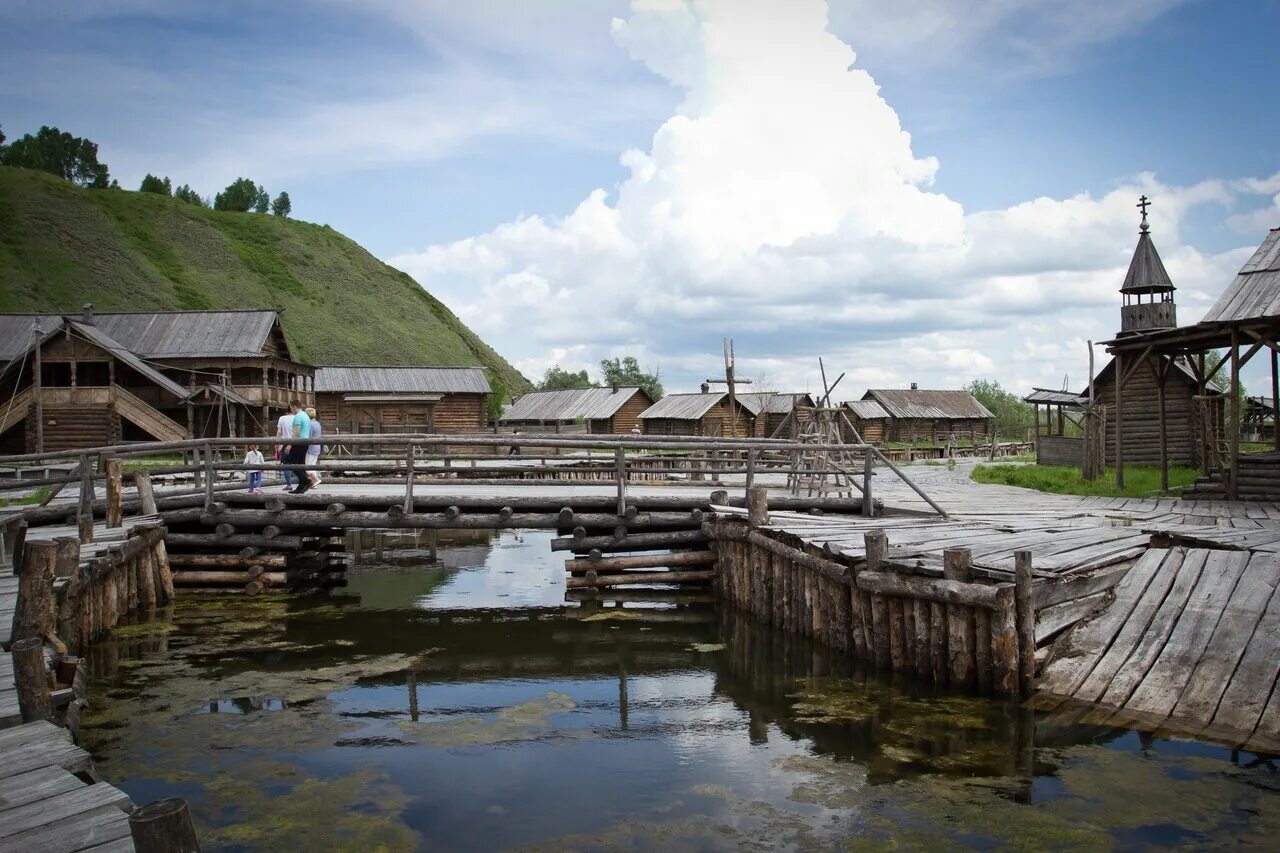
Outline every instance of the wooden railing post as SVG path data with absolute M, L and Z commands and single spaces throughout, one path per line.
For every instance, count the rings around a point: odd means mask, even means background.
M 414 504 L 415 449 L 413 442 L 409 440 L 406 444 L 405 458 L 406 466 L 406 473 L 405 494 L 403 504 L 403 509 L 406 514 L 413 513 Z
M 87 454 L 81 454 L 79 463 L 80 477 L 80 496 L 78 508 L 77 521 L 81 543 L 86 544 L 91 543 L 93 538 L 93 507 L 94 491 L 91 465 Z
M 122 474 L 121 461 L 119 457 L 113 456 L 106 459 L 104 463 L 104 471 L 106 478 L 106 528 L 117 528 L 122 526 L 123 522 L 122 499 Z
M 206 510 L 212 510 L 214 502 L 214 486 L 215 482 L 214 459 L 212 449 L 210 445 L 206 443 L 203 448 L 204 460 L 204 480 L 205 500 L 204 504 Z
M 950 680 L 952 685 L 971 685 L 975 682 L 976 668 L 975 655 L 974 618 L 973 608 L 967 605 L 947 604 L 947 642 Z M 966 548 L 946 548 L 943 553 L 944 560 L 943 569 L 944 579 L 964 583 L 972 582 L 971 550 Z
M 144 471 L 139 471 L 134 474 L 134 484 L 138 495 L 140 506 L 140 513 L 146 515 L 154 515 L 158 513 L 158 508 L 155 498 L 153 485 L 150 474 Z
M 748 513 L 748 525 L 753 528 L 769 524 L 768 505 L 768 491 L 767 486 L 759 485 L 754 485 L 747 492 L 746 501 Z
M 40 720 L 50 720 L 52 715 L 50 692 L 42 638 L 28 637 L 15 641 L 11 647 L 14 671 L 14 680 L 17 690 L 20 715 L 24 723 Z
M 862 515 L 866 517 L 874 517 L 875 512 L 872 487 L 873 465 L 873 459 L 870 451 L 864 451 L 863 468 L 863 500 Z
M 757 459 L 757 449 L 752 449 L 747 452 L 745 479 L 745 486 L 748 491 L 753 487 L 755 470 Z
M 626 514 L 626 472 L 625 449 L 620 443 L 615 449 L 615 463 L 617 483 L 617 515 L 621 518 Z
M 23 564 L 19 580 L 18 596 L 13 620 L 12 637 L 16 640 L 28 638 L 44 638 L 53 634 L 55 621 L 54 606 L 54 583 L 56 575 L 57 554 L 58 546 L 54 541 L 28 541 L 24 546 Z
M 1035 618 L 1032 594 L 1033 572 L 1032 552 L 1028 550 L 1019 550 L 1014 552 L 1015 568 L 1015 619 L 1018 641 L 1018 654 L 1019 694 L 1024 698 L 1030 697 L 1033 689 L 1035 662 Z

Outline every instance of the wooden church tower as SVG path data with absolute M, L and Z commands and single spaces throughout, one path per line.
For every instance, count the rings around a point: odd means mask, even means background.
M 1174 286 L 1150 237 L 1147 215 L 1148 199 L 1143 195 L 1138 206 L 1142 210 L 1139 238 L 1122 287 L 1121 329 L 1117 337 L 1176 327 L 1176 307 L 1173 296 Z

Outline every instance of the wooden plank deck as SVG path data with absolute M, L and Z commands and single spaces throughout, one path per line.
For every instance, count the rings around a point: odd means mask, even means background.
M 134 806 L 127 795 L 102 781 L 87 784 L 74 774 L 88 774 L 93 770 L 90 755 L 72 744 L 70 732 L 47 722 L 35 722 L 0 730 L 0 853 L 22 853 L 84 850 L 110 844 L 111 850 L 133 850 L 127 814 Z
M 1089 713 L 1090 721 L 1207 736 L 1249 749 L 1274 753 L 1280 749 L 1280 699 L 1275 694 L 1280 665 L 1275 646 L 1280 635 L 1280 555 L 1258 552 L 1174 548 L 1149 550 L 1115 589 L 1116 600 L 1104 611 L 1077 627 L 1047 665 L 1039 688 L 1045 694 L 1099 706 Z

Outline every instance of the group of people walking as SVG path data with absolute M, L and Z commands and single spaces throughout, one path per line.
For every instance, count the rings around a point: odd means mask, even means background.
M 320 473 L 313 469 L 324 449 L 321 444 L 291 443 L 275 445 L 274 451 L 276 461 L 289 467 L 283 469 L 284 490 L 300 495 L 321 483 Z M 323 435 L 323 430 L 314 408 L 303 408 L 299 400 L 292 400 L 289 406 L 289 411 L 278 418 L 275 438 L 319 440 Z M 249 493 L 262 493 L 263 471 L 251 470 L 248 475 Z M 263 464 L 265 460 L 261 450 L 251 446 L 244 460 L 245 465 Z

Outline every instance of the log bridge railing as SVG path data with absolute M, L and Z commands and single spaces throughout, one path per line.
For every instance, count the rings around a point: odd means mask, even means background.
M 192 474 L 204 492 L 206 509 L 213 506 L 220 474 L 242 476 L 250 470 L 277 471 L 292 467 L 274 462 L 252 465 L 218 459 L 219 454 L 258 445 L 267 454 L 278 444 L 368 447 L 377 455 L 319 462 L 309 468 L 323 473 L 366 474 L 362 481 L 403 484 L 403 508 L 413 507 L 414 485 L 432 478 L 460 479 L 467 483 L 496 482 L 471 478 L 475 470 L 539 477 L 506 482 L 531 486 L 587 473 L 611 480 L 617 487 L 617 514 L 625 512 L 627 485 L 635 479 L 645 480 L 659 475 L 694 473 L 689 465 L 703 465 L 707 474 L 740 476 L 748 489 L 760 473 L 796 474 L 790 461 L 797 452 L 832 450 L 860 452 L 884 466 L 876 470 L 867 463 L 861 477 L 852 481 L 862 497 L 862 514 L 876 514 L 873 477 L 887 471 L 898 477 L 943 517 L 947 513 L 873 444 L 819 445 L 774 439 L 729 439 L 653 436 L 572 437 L 414 434 L 329 436 L 320 439 L 228 438 L 142 443 L 0 457 L 0 467 L 45 465 L 54 460 L 75 462 L 74 474 L 33 479 L 0 480 L 0 492 L 46 486 L 58 489 L 73 483 L 80 486 L 80 519 L 93 517 L 96 483 L 105 482 L 108 523 L 120 514 L 122 483 L 137 480 L 138 472 L 122 470 L 122 459 L 181 453 L 183 464 L 149 466 L 151 478 Z M 471 463 L 462 477 L 450 448 L 535 449 L 551 448 L 587 452 L 579 464 L 511 464 L 511 456 L 471 455 L 462 457 Z M 702 453 L 661 468 L 664 453 Z M 472 468 L 481 459 L 495 464 Z M 606 450 L 612 459 L 595 455 Z

